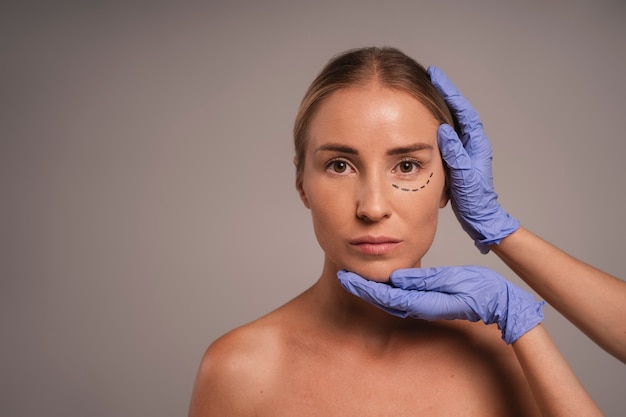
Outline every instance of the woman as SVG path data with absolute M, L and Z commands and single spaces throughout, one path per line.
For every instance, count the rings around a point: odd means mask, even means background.
M 454 123 L 445 103 L 422 67 L 395 49 L 366 48 L 348 52 L 330 61 L 310 87 L 302 102 L 295 124 L 296 186 L 304 205 L 311 211 L 315 233 L 325 255 L 321 275 L 310 289 L 266 316 L 224 335 L 210 346 L 202 360 L 191 403 L 190 416 L 305 416 L 532 415 L 578 412 L 601 415 L 541 328 L 541 304 L 495 275 L 491 279 L 518 301 L 509 308 L 502 302 L 479 318 L 502 328 L 475 323 L 476 315 L 461 313 L 467 320 L 406 320 L 396 316 L 407 316 L 402 292 L 394 309 L 379 309 L 362 289 L 372 287 L 392 297 L 397 289 L 387 284 L 393 271 L 411 271 L 421 266 L 421 259 L 433 242 L 439 210 L 447 204 L 446 173 L 437 142 L 439 125 Z M 344 291 L 343 285 L 367 301 Z M 499 339 L 502 335 L 512 348 Z M 490 309 L 478 303 L 483 312 Z

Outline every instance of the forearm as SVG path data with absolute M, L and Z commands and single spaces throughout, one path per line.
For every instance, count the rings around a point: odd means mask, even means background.
M 602 416 L 603 414 L 581 384 L 551 339 L 544 327 L 540 324 L 529 331 L 512 344 L 514 350 L 522 367 L 537 402 L 544 416 Z
M 521 228 L 497 244 L 489 248 L 495 253 L 532 288 L 543 298 L 603 348 L 626 364 L 626 282 L 612 276 L 577 260 L 524 228 Z

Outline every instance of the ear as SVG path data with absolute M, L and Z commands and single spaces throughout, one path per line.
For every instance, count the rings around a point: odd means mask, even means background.
M 446 163 L 442 159 L 442 163 L 444 168 L 444 178 L 445 176 L 444 186 L 440 200 L 439 208 L 444 208 L 447 204 L 450 199 L 450 180 L 449 169 Z
M 440 208 L 444 208 L 447 204 L 449 200 L 449 194 L 447 189 L 444 189 L 443 193 L 442 191 L 442 194 L 439 205 Z
M 295 183 L 298 192 L 301 200 L 305 206 L 305 207 L 310 209 L 310 206 L 305 192 L 303 186 L 301 175 L 297 175 Z
M 306 208 L 310 209 L 310 206 L 303 187 L 303 183 L 302 172 L 297 172 L 296 175 L 295 184 L 297 192 L 298 191 L 301 201 L 302 201 Z M 295 157 L 293 163 L 295 164 L 297 168 L 297 162 Z

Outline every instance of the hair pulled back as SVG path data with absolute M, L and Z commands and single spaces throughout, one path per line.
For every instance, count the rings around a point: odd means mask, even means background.
M 398 49 L 390 47 L 366 47 L 346 51 L 330 60 L 308 88 L 301 102 L 294 124 L 294 139 L 296 174 L 299 181 L 303 172 L 308 131 L 312 119 L 322 102 L 334 92 L 343 88 L 376 83 L 384 87 L 399 90 L 410 94 L 427 107 L 439 122 L 454 126 L 454 120 L 443 98 L 431 81 L 428 73 L 424 67 Z

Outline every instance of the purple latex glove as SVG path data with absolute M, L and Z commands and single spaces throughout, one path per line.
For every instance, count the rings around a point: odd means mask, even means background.
M 502 338 L 508 344 L 512 343 L 543 320 L 542 308 L 545 302 L 536 302 L 533 296 L 508 281 L 492 270 L 478 266 L 460 267 L 414 268 L 394 271 L 391 275 L 389 284 L 366 280 L 355 273 L 340 270 L 337 275 L 342 286 L 349 292 L 395 316 L 428 320 L 451 319 L 464 319 L 474 322 L 480 320 L 487 324 L 495 323 L 502 332 Z
M 492 159 L 492 152 L 490 144 L 477 113 L 446 76 L 440 68 L 430 66 L 428 70 L 432 82 L 442 94 L 448 106 L 458 120 L 462 132 L 461 139 L 451 126 L 444 124 L 440 126 L 438 132 L 438 142 L 443 158 L 450 170 L 450 188 L 452 209 L 463 228 L 475 242 L 482 254 L 489 252 L 488 245 L 496 244 L 519 228 L 520 222 L 504 211 L 497 200 L 497 195 L 494 189 L 491 163 Z

